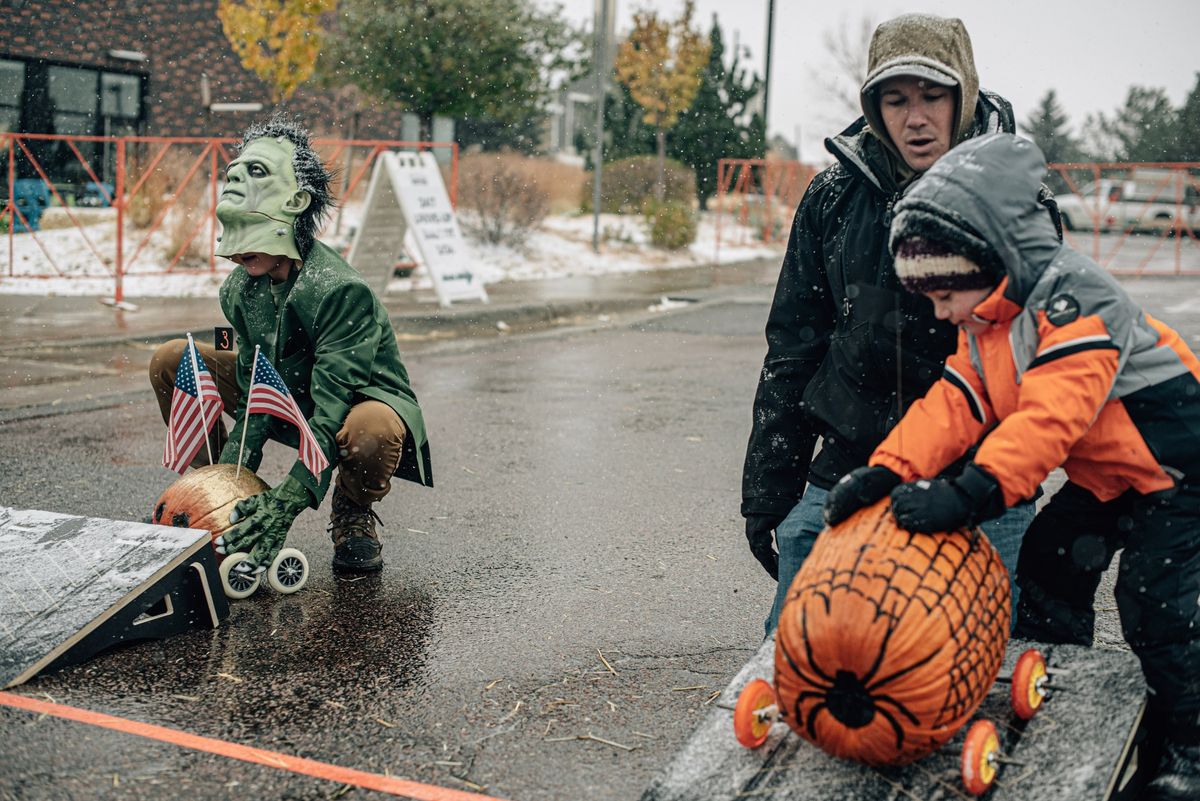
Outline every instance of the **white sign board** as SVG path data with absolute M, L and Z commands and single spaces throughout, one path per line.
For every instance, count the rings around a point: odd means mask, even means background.
M 395 270 L 402 253 L 409 253 L 410 237 L 406 237 L 407 227 L 399 202 L 389 181 L 377 161 L 369 183 L 362 220 L 355 231 L 347 260 L 364 278 L 376 293 L 382 298 L 394 276 Z
M 394 253 L 383 257 L 385 276 L 382 280 L 385 287 L 396 256 L 409 239 L 415 243 L 416 252 L 429 274 L 441 305 L 446 306 L 457 300 L 488 300 L 485 289 L 473 270 L 472 258 L 461 232 L 434 155 L 430 153 L 400 153 L 388 151 L 377 158 L 368 190 L 365 216 L 349 254 L 349 262 L 366 275 L 373 285 L 371 262 L 372 243 L 380 238 L 379 227 L 389 228 L 386 239 Z M 400 215 L 394 212 L 398 204 Z

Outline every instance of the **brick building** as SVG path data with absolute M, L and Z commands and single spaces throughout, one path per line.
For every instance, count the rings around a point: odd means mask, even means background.
M 253 74 L 242 68 L 216 17 L 217 0 L 0 0 L 0 132 L 43 133 L 102 136 L 235 136 L 250 122 L 267 116 L 272 109 L 270 90 Z M 418 135 L 416 116 L 377 106 L 355 114 L 354 104 L 333 90 L 302 86 L 285 105 L 320 136 L 416 140 Z M 72 169 L 69 153 L 45 153 L 52 171 Z M 444 141 L 453 137 L 453 123 L 437 119 L 433 138 Z M 55 175 L 55 180 L 69 180 L 70 176 Z

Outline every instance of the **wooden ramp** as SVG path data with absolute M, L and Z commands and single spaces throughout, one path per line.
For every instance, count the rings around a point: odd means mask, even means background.
M 43 670 L 75 664 L 119 643 L 140 639 L 158 639 L 196 627 L 216 627 L 228 614 L 228 604 L 222 592 L 209 533 L 204 531 L 0 507 L 0 662 L 0 688 L 21 684 Z
M 990 801 L 1132 801 L 1146 780 L 1146 766 L 1153 767 L 1143 715 L 1145 687 L 1137 659 L 1131 653 L 1070 646 L 1010 642 L 1001 677 L 1008 677 L 1019 654 L 1034 645 L 1046 655 L 1055 690 L 1032 720 L 1024 724 L 1010 711 L 1009 684 L 997 681 L 977 713 L 996 724 L 1008 763 L 1001 765 L 996 783 L 981 798 Z M 740 747 L 733 734 L 732 709 L 742 688 L 755 677 L 773 681 L 774 637 L 767 640 L 721 695 L 720 707 L 712 711 L 668 768 L 643 794 L 642 801 L 720 801 L 738 799 L 765 799 L 769 801 L 826 801 L 831 798 L 858 801 L 940 801 L 975 798 L 965 792 L 958 774 L 962 744 L 969 724 L 939 751 L 904 768 L 875 769 L 829 756 L 778 722 L 765 744 L 753 751 Z

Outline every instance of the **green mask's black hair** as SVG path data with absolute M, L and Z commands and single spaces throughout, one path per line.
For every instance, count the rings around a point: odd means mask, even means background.
M 311 145 L 308 131 L 295 120 L 280 112 L 264 123 L 253 124 L 244 132 L 239 151 L 255 140 L 265 138 L 285 138 L 293 144 L 294 152 L 292 164 L 299 189 L 306 191 L 311 195 L 311 204 L 295 221 L 295 237 L 298 250 L 302 258 L 306 258 L 321 227 L 334 205 L 330 186 L 334 178 L 334 173 L 327 169 Z

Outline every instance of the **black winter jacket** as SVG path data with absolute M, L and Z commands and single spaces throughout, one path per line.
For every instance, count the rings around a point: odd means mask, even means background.
M 768 347 L 754 403 L 753 423 L 744 466 L 742 514 L 786 515 L 802 496 L 806 481 L 827 489 L 849 471 L 863 464 L 913 400 L 920 398 L 941 375 L 943 362 L 955 349 L 957 332 L 952 323 L 937 320 L 926 298 L 905 292 L 899 284 L 887 246 L 892 206 L 901 194 L 883 147 L 861 118 L 825 146 L 839 161 L 813 178 L 796 213 L 766 329 Z M 971 136 L 1015 129 L 1011 105 L 998 95 L 980 91 Z M 814 460 L 812 453 L 819 436 L 823 446 Z

